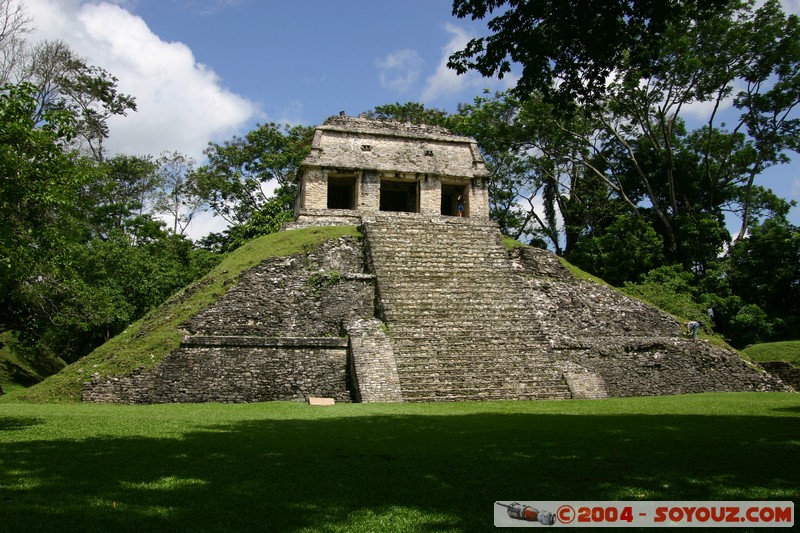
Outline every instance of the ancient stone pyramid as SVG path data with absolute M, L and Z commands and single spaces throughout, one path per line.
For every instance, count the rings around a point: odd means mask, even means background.
M 473 140 L 431 128 L 337 116 L 317 132 L 311 154 L 305 162 L 296 227 L 347 223 L 358 226 L 361 237 L 341 237 L 304 254 L 267 260 L 247 272 L 220 299 L 183 324 L 188 333 L 179 348 L 152 369 L 113 379 L 96 379 L 84 385 L 83 400 L 131 403 L 188 402 L 243 402 L 331 397 L 338 401 L 382 402 L 594 398 L 722 391 L 784 390 L 784 384 L 731 350 L 682 336 L 682 326 L 675 318 L 604 285 L 574 278 L 553 253 L 528 247 L 505 248 L 496 223 L 489 220 L 485 170 Z M 466 204 L 459 217 L 458 198 Z M 358 155 L 348 159 L 347 146 Z

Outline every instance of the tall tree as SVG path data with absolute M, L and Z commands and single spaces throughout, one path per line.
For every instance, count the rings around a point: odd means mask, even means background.
M 62 41 L 45 41 L 34 46 L 28 55 L 20 74 L 20 79 L 37 86 L 38 113 L 39 118 L 47 109 L 70 109 L 77 118 L 75 142 L 96 160 L 101 162 L 106 158 L 104 143 L 109 134 L 107 123 L 109 118 L 115 115 L 125 116 L 128 112 L 137 110 L 135 100 L 132 96 L 121 93 L 117 87 L 117 78 L 100 67 L 89 65 L 86 60 L 78 56 Z
M 784 327 L 796 334 L 800 323 L 800 227 L 792 225 L 783 217 L 773 217 L 752 226 L 750 233 L 744 238 L 738 239 L 733 246 L 729 255 L 730 263 L 729 275 L 731 285 L 736 295 L 749 303 L 757 305 L 770 316 L 779 317 L 790 321 Z
M 282 126 L 275 123 L 269 123 L 258 127 L 242 137 L 237 136 L 222 144 L 210 143 L 205 152 L 209 162 L 196 170 L 198 191 L 204 198 L 215 214 L 233 226 L 247 223 L 270 199 L 274 190 L 284 188 L 294 193 L 294 181 L 301 162 L 310 149 L 313 128 L 302 126 Z
M 91 224 L 92 237 L 106 238 L 114 231 L 126 231 L 127 224 L 133 218 L 144 215 L 152 206 L 156 194 L 160 186 L 160 179 L 156 172 L 157 166 L 151 156 L 139 156 L 117 155 L 99 165 L 96 177 L 86 186 L 83 198 L 83 209 L 86 217 Z
M 0 176 L 0 258 L 0 306 L 3 310 L 0 329 L 12 329 L 22 324 L 28 314 L 35 311 L 49 313 L 50 303 L 42 289 L 51 281 L 51 274 L 64 256 L 64 244 L 73 238 L 76 222 L 77 199 L 82 188 L 91 175 L 91 169 L 72 153 L 64 151 L 64 145 L 74 133 L 75 119 L 70 112 L 62 110 L 48 110 L 44 116 L 44 125 L 38 128 L 34 119 L 36 111 L 35 87 L 23 84 L 19 86 L 4 86 L 0 92 Z
M 723 208 L 736 210 L 741 214 L 743 229 L 751 222 L 753 203 L 762 200 L 754 181 L 768 166 L 789 160 L 786 151 L 797 150 L 800 139 L 799 119 L 795 118 L 800 86 L 799 22 L 796 16 L 785 17 L 776 0 L 769 0 L 757 9 L 747 3 L 732 3 L 718 14 L 686 27 L 670 25 L 664 33 L 657 60 L 647 72 L 628 60 L 620 62 L 617 74 L 607 87 L 607 96 L 601 105 L 585 109 L 588 118 L 596 122 L 599 135 L 580 133 L 566 129 L 593 151 L 592 158 L 604 161 L 604 169 L 587 164 L 628 206 L 631 211 L 651 214 L 664 238 L 667 255 L 674 258 L 688 245 L 681 240 L 686 234 L 680 225 L 686 221 L 711 220 L 702 213 L 716 217 L 721 226 Z M 687 106 L 701 102 L 710 103 L 706 126 L 699 132 L 686 133 L 684 117 Z M 741 118 L 731 131 L 719 130 L 719 107 L 730 99 Z M 763 49 L 775 48 L 775 52 L 749 52 L 751 42 L 769 43 Z M 735 87 L 741 84 L 746 87 L 734 95 Z M 642 195 L 647 205 L 642 204 L 636 195 Z
M 0 0 L 0 85 L 15 82 L 14 74 L 18 68 L 23 55 L 23 51 L 25 44 L 25 36 L 31 29 L 32 20 L 27 14 L 23 5 L 12 0 Z
M 160 187 L 154 207 L 154 211 L 169 216 L 172 221 L 172 233 L 179 235 L 184 235 L 187 228 L 196 213 L 204 202 L 197 186 L 197 177 L 195 173 L 195 160 L 179 152 L 163 153 L 157 162 L 158 168 L 157 174 L 160 178 Z
M 712 15 L 730 2 L 724 0 L 454 0 L 452 13 L 455 17 L 479 20 L 494 15 L 487 23 L 489 36 L 471 39 L 464 48 L 450 56 L 448 66 L 460 74 L 473 69 L 485 76 L 503 76 L 510 73 L 515 63 L 523 69 L 516 83 L 516 97 L 525 98 L 532 94 L 541 94 L 562 104 L 570 104 L 577 100 L 585 106 L 604 94 L 607 77 L 622 63 L 627 62 L 647 76 L 661 54 L 660 43 L 669 26 L 690 26 Z

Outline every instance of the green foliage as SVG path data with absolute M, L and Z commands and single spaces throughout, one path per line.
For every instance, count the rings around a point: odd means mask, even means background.
M 374 110 L 367 111 L 364 115 L 370 118 L 382 120 L 393 120 L 401 122 L 409 122 L 415 124 L 424 124 L 448 127 L 450 123 L 448 115 L 445 111 L 433 108 L 425 108 L 424 104 L 409 102 L 402 104 L 398 103 L 393 104 L 389 104 L 381 106 L 376 106 Z
M 772 323 L 768 320 L 768 315 L 760 308 L 754 304 L 748 304 L 741 307 L 736 314 L 731 318 L 728 330 L 728 334 L 735 346 L 743 346 L 768 340 L 773 337 L 774 327 Z
M 34 118 L 37 108 L 33 86 L 5 86 L 0 93 L 0 175 L 5 176 L 0 182 L 0 306 L 3 310 L 0 320 L 0 329 L 22 329 L 33 310 L 49 305 L 41 290 L 64 266 L 69 259 L 64 247 L 74 240 L 78 224 L 77 199 L 80 191 L 92 174 L 83 161 L 62 148 L 74 131 L 75 118 L 67 111 L 46 112 L 43 116 L 47 123 L 37 128 Z
M 159 184 L 159 179 L 156 173 L 157 165 L 150 156 L 136 156 L 118 155 L 104 161 L 101 166 L 101 171 L 96 173 L 93 180 L 88 184 L 83 196 L 84 210 L 94 236 L 103 237 L 113 230 L 124 230 L 126 222 L 135 216 L 142 214 L 146 204 L 151 203 Z
M 800 466 L 796 460 L 796 430 L 800 415 L 800 396 L 788 393 L 716 393 L 668 397 L 612 398 L 600 401 L 447 402 L 432 404 L 338 404 L 330 408 L 296 403 L 148 405 L 32 405 L 0 403 L 0 499 L 3 504 L 3 526 L 10 531 L 249 531 L 253 530 L 354 532 L 431 531 L 492 531 L 492 501 L 530 492 L 532 476 L 546 465 L 557 466 L 558 475 L 537 478 L 537 489 L 556 501 L 680 500 L 684 501 L 743 500 L 791 501 L 800 490 Z
M 247 223 L 262 209 L 272 196 L 269 190 L 281 188 L 285 194 L 291 191 L 300 164 L 309 151 L 314 128 L 283 125 L 272 123 L 259 126 L 242 137 L 237 136 L 222 144 L 210 143 L 205 152 L 209 162 L 198 169 L 194 178 L 198 194 L 204 198 L 215 214 L 235 226 Z
M 793 321 L 796 326 L 800 326 L 800 227 L 792 225 L 782 218 L 771 218 L 753 226 L 748 237 L 737 240 L 729 254 L 730 267 L 729 272 L 731 286 L 735 288 L 735 293 L 743 299 L 759 306 L 767 313 L 785 317 Z
M 678 265 L 660 267 L 645 274 L 638 283 L 626 282 L 622 288 L 623 292 L 628 295 L 645 301 L 675 316 L 685 320 L 707 321 L 706 308 L 695 299 L 694 275 L 684 270 Z
M 214 263 L 206 251 L 195 251 L 189 241 L 166 233 L 160 223 L 141 212 L 159 181 L 154 177 L 155 165 L 149 157 L 119 156 L 99 164 L 68 149 L 70 140 L 81 125 L 77 112 L 51 102 L 43 108 L 33 85 L 6 86 L 0 94 L 0 169 L 5 177 L 0 184 L 0 302 L 0 330 L 13 330 L 27 358 L 77 360 L 205 271 Z M 101 82 L 95 77 L 81 81 L 92 85 L 94 97 L 108 98 L 108 109 L 122 114 L 129 104 L 114 101 L 118 96 L 108 80 Z
M 284 224 L 291 222 L 294 218 L 295 188 L 282 187 L 276 191 L 273 197 L 267 200 L 252 216 L 247 222 L 231 227 L 221 235 L 211 235 L 206 237 L 199 244 L 225 253 L 233 250 L 253 239 L 280 231 Z
M 75 117 L 75 134 L 73 146 L 82 149 L 96 161 L 101 162 L 105 159 L 104 142 L 109 135 L 108 120 L 114 116 L 124 116 L 130 111 L 136 111 L 136 103 L 134 97 L 118 92 L 117 78 L 100 67 L 89 65 L 62 41 L 42 41 L 23 54 L 22 78 L 36 86 L 37 109 L 34 118 L 37 123 L 48 121 L 43 115 L 55 111 L 64 110 Z
M 326 240 L 335 239 L 345 235 L 357 235 L 356 229 L 350 226 L 301 229 L 277 233 L 253 240 L 231 252 L 206 275 L 173 295 L 164 303 L 97 348 L 93 352 L 73 363 L 59 373 L 28 389 L 14 394 L 14 398 L 22 401 L 47 402 L 76 402 L 80 400 L 81 384 L 95 373 L 104 377 L 127 374 L 140 367 L 149 368 L 179 346 L 182 335 L 180 325 L 192 316 L 215 301 L 234 285 L 242 272 L 255 266 L 267 258 L 307 252 Z
M 567 257 L 570 261 L 583 269 L 599 276 L 612 285 L 619 286 L 626 282 L 635 280 L 663 262 L 663 240 L 642 218 L 631 215 L 620 215 L 598 236 L 582 238 Z
M 197 175 L 194 171 L 195 161 L 191 158 L 176 151 L 176 152 L 162 154 L 157 161 L 157 177 L 160 188 L 155 195 L 154 212 L 168 215 L 172 221 L 172 233 L 183 235 L 194 216 L 203 204 L 202 193 L 199 188 Z
M 686 268 L 701 272 L 711 268 L 719 256 L 720 252 L 730 241 L 730 236 L 725 226 L 724 217 L 709 213 L 692 213 L 681 215 L 676 218 L 678 249 L 672 257 L 673 261 L 680 262 Z

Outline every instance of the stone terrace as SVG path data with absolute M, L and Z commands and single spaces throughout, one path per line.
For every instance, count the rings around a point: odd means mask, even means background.
M 675 318 L 638 300 L 630 299 L 607 285 L 576 279 L 551 252 L 525 247 L 510 252 L 502 245 L 496 224 L 487 220 L 411 215 L 364 217 L 362 230 L 366 236 L 368 259 L 376 277 L 377 315 L 388 325 L 403 401 L 593 398 L 691 393 L 713 391 L 783 390 L 783 384 L 755 365 L 746 362 L 733 351 L 702 341 L 693 341 L 681 336 L 682 326 Z
M 500 242 L 496 223 L 463 218 L 406 216 L 364 218 L 364 228 L 372 267 L 376 275 L 380 314 L 389 327 L 404 401 L 423 401 L 570 398 L 571 394 L 562 374 L 542 348 L 544 337 L 533 308 L 522 297 L 523 281 L 514 270 L 508 252 Z

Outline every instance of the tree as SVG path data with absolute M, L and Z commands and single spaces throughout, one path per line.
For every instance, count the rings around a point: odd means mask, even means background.
M 127 222 L 133 218 L 144 214 L 146 209 L 151 207 L 160 184 L 159 177 L 156 172 L 157 166 L 151 156 L 139 156 L 117 155 L 100 164 L 93 180 L 87 184 L 82 200 L 82 209 L 91 226 L 91 235 L 95 237 L 106 238 L 114 231 L 126 232 Z
M 280 231 L 284 224 L 292 221 L 294 217 L 293 207 L 295 199 L 295 190 L 281 187 L 275 193 L 246 223 L 229 228 L 221 242 L 217 242 L 216 235 L 206 239 L 202 244 L 223 253 L 231 251 L 253 239 Z
M 23 5 L 12 0 L 0 0 L 0 85 L 13 82 L 14 73 L 18 67 L 25 41 L 24 37 L 30 31 L 31 19 L 26 13 Z
M 755 178 L 770 166 L 789 161 L 786 151 L 800 152 L 800 118 L 793 114 L 800 102 L 800 18 L 794 15 L 787 17 L 783 12 L 778 0 L 769 0 L 748 19 L 743 22 L 746 38 L 737 44 L 746 48 L 742 52 L 745 60 L 739 77 L 746 82 L 746 87 L 737 93 L 733 104 L 743 112 L 733 131 L 744 128 L 751 139 L 754 158 L 748 169 L 743 187 L 741 225 L 738 237 L 743 238 L 753 220 L 750 215 Z
M 723 227 L 723 210 L 741 214 L 743 227 L 752 222 L 753 213 L 770 205 L 767 196 L 753 181 L 766 167 L 789 160 L 786 151 L 798 149 L 800 126 L 792 113 L 797 107 L 800 81 L 799 19 L 795 16 L 786 17 L 775 0 L 769 0 L 756 10 L 749 4 L 731 3 L 716 16 L 710 16 L 687 27 L 668 24 L 658 48 L 659 55 L 646 71 L 629 59 L 620 60 L 615 77 L 608 84 L 605 97 L 580 110 L 594 127 L 578 132 L 562 119 L 563 128 L 590 151 L 583 157 L 583 165 L 597 176 L 632 213 L 651 218 L 664 239 L 666 259 L 687 265 L 706 263 L 717 254 L 728 237 L 717 231 Z M 718 111 L 724 100 L 732 96 L 738 83 L 746 86 L 731 100 L 741 116 L 731 132 L 718 128 Z M 710 109 L 705 127 L 687 133 L 683 116 L 689 104 L 708 101 Z M 698 235 L 691 227 L 704 227 L 714 238 L 718 248 L 702 257 L 687 255 L 694 245 L 684 240 Z M 764 43 L 763 50 L 750 54 L 751 42 Z
M 450 56 L 448 66 L 460 74 L 473 69 L 485 76 L 503 76 L 510 73 L 513 64 L 519 64 L 523 70 L 516 83 L 515 95 L 523 99 L 533 94 L 542 94 L 564 106 L 577 100 L 585 106 L 603 95 L 607 77 L 625 61 L 647 76 L 660 56 L 660 44 L 669 27 L 683 26 L 688 27 L 713 15 L 728 4 L 728 0 L 475 0 L 454 0 L 452 14 L 459 18 L 482 19 L 496 13 L 487 23 L 491 35 L 470 40 L 464 48 Z
M 157 175 L 160 179 L 160 190 L 157 195 L 154 207 L 154 212 L 168 215 L 172 220 L 172 233 L 179 235 L 183 235 L 195 214 L 204 202 L 197 185 L 197 176 L 194 170 L 195 162 L 192 158 L 176 152 L 162 154 L 157 163 L 158 167 Z
M 64 256 L 64 243 L 73 238 L 77 225 L 76 216 L 77 196 L 91 174 L 89 167 L 73 153 L 63 150 L 74 133 L 75 119 L 70 112 L 63 110 L 47 110 L 42 127 L 37 127 L 34 118 L 37 105 L 34 86 L 24 84 L 19 86 L 4 86 L 0 91 L 0 174 L 3 178 L 0 182 L 0 287 L 0 306 L 3 310 L 0 329 L 14 329 L 25 324 L 26 316 L 36 312 L 48 314 L 50 303 L 43 288 L 49 284 L 53 273 Z
M 101 162 L 106 158 L 103 144 L 109 133 L 107 123 L 110 117 L 116 115 L 124 116 L 130 111 L 136 111 L 135 98 L 119 92 L 117 88 L 117 78 L 100 67 L 89 65 L 85 59 L 79 57 L 62 41 L 46 41 L 36 45 L 27 53 L 28 58 L 20 67 L 19 79 L 37 86 L 37 100 L 39 105 L 35 116 L 39 121 L 45 111 L 52 109 L 68 109 L 73 112 L 77 120 L 75 142 L 96 160 Z
M 272 191 L 280 187 L 294 194 L 294 181 L 301 162 L 309 152 L 313 128 L 302 126 L 281 126 L 272 122 L 258 127 L 242 137 L 237 136 L 222 144 L 210 143 L 205 152 L 209 162 L 196 170 L 198 192 L 206 201 L 217 216 L 234 226 L 247 223 L 270 199 Z
M 141 211 L 152 184 L 153 164 L 148 158 L 116 157 L 101 164 L 69 147 L 79 121 L 72 110 L 53 106 L 40 112 L 36 86 L 25 84 L 0 88 L 0 207 L 0 331 L 12 330 L 29 355 L 50 354 L 74 362 L 208 269 L 214 262 L 207 252 L 194 250 L 190 241 L 164 231 L 162 224 Z
M 376 106 L 374 110 L 366 111 L 365 116 L 373 119 L 392 120 L 417 124 L 424 124 L 448 127 L 449 123 L 447 112 L 439 109 L 431 108 L 426 108 L 423 104 L 412 102 L 408 102 L 403 104 L 397 103 L 380 106 Z
M 629 214 L 620 215 L 598 235 L 582 238 L 570 252 L 568 260 L 580 268 L 585 268 L 614 286 L 622 286 L 625 282 L 634 280 L 663 264 L 663 243 L 661 238 L 644 219 Z
M 761 223 L 753 225 L 748 236 L 737 240 L 731 249 L 729 255 L 730 264 L 728 273 L 733 292 L 747 302 L 757 306 L 773 319 L 779 317 L 787 322 L 782 333 L 796 332 L 800 326 L 800 227 L 792 225 L 783 217 L 773 217 Z

